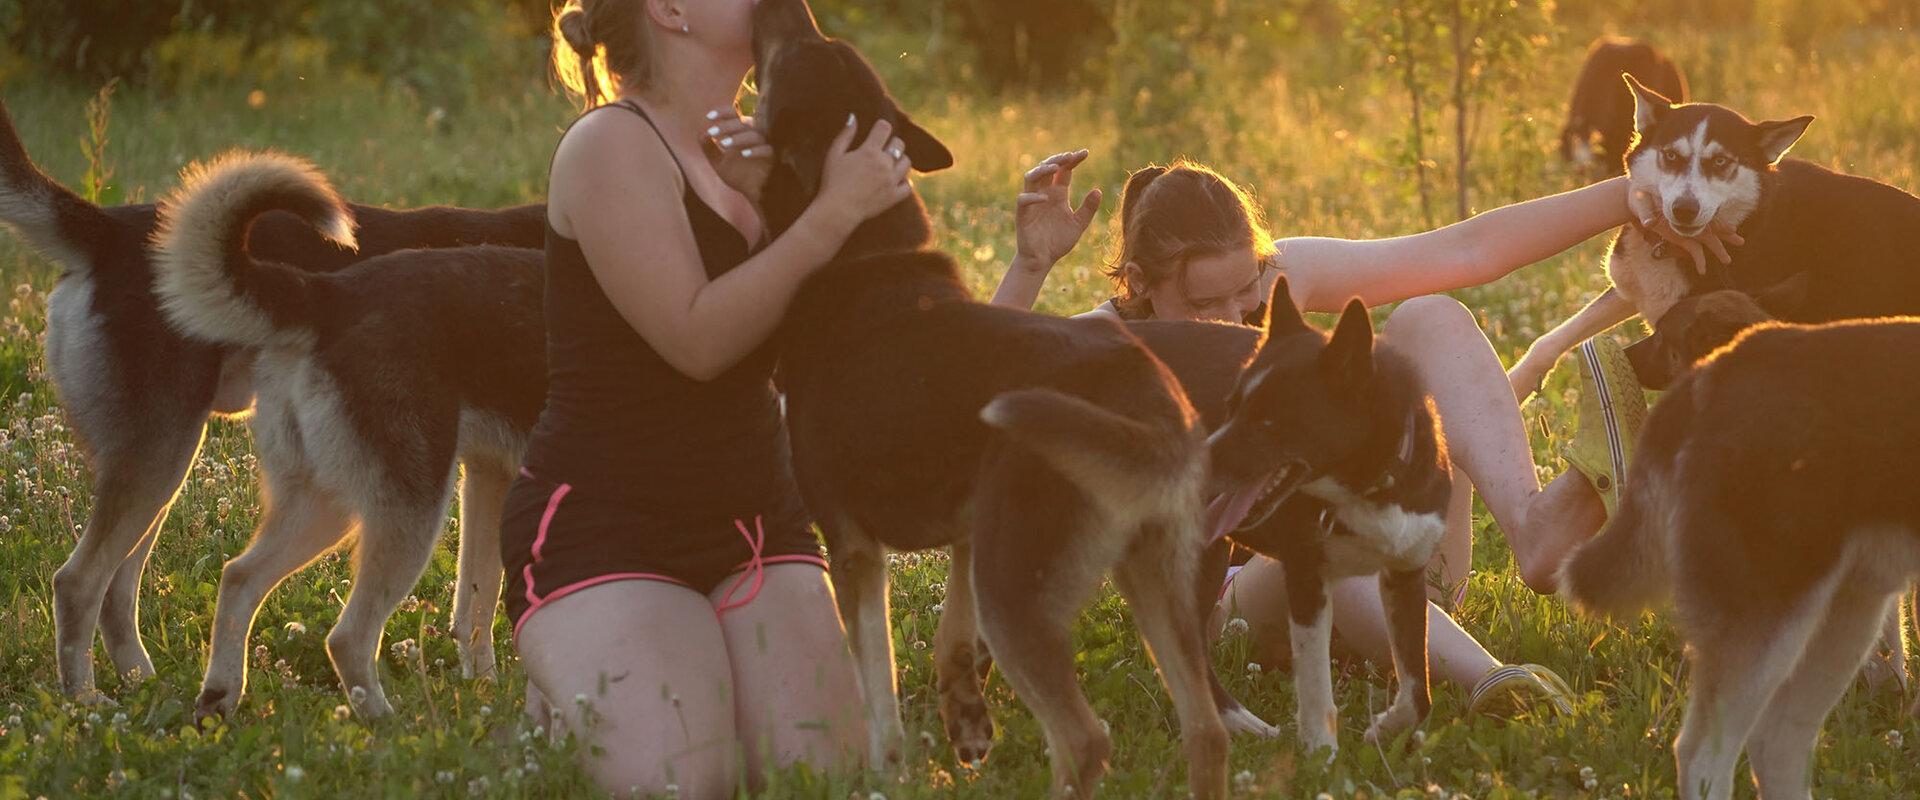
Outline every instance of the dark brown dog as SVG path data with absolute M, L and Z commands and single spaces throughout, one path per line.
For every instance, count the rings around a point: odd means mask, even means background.
M 1213 799 L 1226 795 L 1226 734 L 1207 687 L 1205 652 L 1192 591 L 1201 543 L 1198 527 L 1206 455 L 1195 415 L 1170 375 L 1122 326 L 1111 320 L 1069 320 L 980 304 L 971 300 L 950 257 L 928 249 L 930 224 L 916 196 L 862 225 L 835 259 L 802 285 L 779 336 L 796 477 L 830 549 L 836 594 L 863 680 L 875 766 L 898 767 L 904 747 L 888 621 L 885 549 L 952 548 L 954 556 L 942 636 L 971 642 L 976 624 L 1009 683 L 1040 720 L 1051 753 L 1055 793 L 1090 797 L 1106 769 L 1111 740 L 1076 684 L 1071 624 L 1108 572 L 1127 599 L 1178 709 L 1193 794 Z M 826 150 L 852 112 L 863 127 L 885 118 L 901 136 L 916 168 L 942 168 L 952 161 L 946 149 L 902 114 L 868 63 L 848 44 L 822 36 L 802 0 L 763 0 L 755 10 L 755 58 L 762 89 L 760 119 L 776 152 L 762 197 L 771 228 L 789 227 L 817 189 Z M 991 727 L 959 731 L 964 753 L 984 755 Z

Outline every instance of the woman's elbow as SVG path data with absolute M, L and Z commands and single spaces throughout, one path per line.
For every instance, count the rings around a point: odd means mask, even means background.
M 731 366 L 731 362 L 721 358 L 716 354 L 698 345 L 687 343 L 677 347 L 658 348 L 661 358 L 679 373 L 697 382 L 707 382 L 717 379 Z

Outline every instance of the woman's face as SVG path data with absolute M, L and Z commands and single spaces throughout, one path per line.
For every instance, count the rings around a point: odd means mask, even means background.
M 1174 275 L 1158 284 L 1147 287 L 1155 315 L 1158 319 L 1241 322 L 1263 301 L 1263 270 L 1260 259 L 1250 248 L 1190 258 Z

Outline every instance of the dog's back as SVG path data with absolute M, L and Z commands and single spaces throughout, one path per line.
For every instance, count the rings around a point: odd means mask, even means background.
M 1616 175 L 1624 170 L 1622 159 L 1633 133 L 1634 101 L 1619 77 L 1624 73 L 1632 75 L 1676 102 L 1683 102 L 1687 95 L 1687 82 L 1676 64 L 1649 44 L 1637 40 L 1602 37 L 1593 42 L 1576 80 L 1559 146 L 1562 158 L 1569 161 L 1590 163 Z
M 1761 204 L 1738 229 L 1747 242 L 1738 248 L 1730 271 L 1735 287 L 1753 294 L 1806 272 L 1810 278 L 1805 299 L 1797 309 L 1781 309 L 1780 317 L 1793 322 L 1815 323 L 1843 319 L 1920 314 L 1920 197 L 1872 179 L 1835 172 L 1802 160 L 1786 159 L 1765 180 Z

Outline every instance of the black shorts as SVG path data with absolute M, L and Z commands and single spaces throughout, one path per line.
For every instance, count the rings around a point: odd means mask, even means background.
M 501 532 L 501 544 L 506 575 L 505 600 L 516 638 L 528 618 L 542 606 L 581 589 L 618 580 L 653 580 L 681 585 L 706 595 L 738 572 L 739 597 L 727 603 L 744 603 L 758 583 L 746 573 L 766 564 L 798 562 L 826 566 L 819 541 L 797 496 L 790 495 L 745 519 L 686 509 L 642 508 L 623 498 L 611 498 L 538 478 L 523 470 L 508 492 Z

